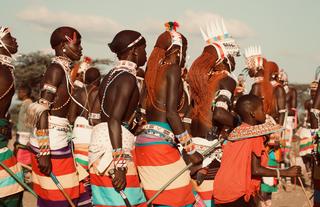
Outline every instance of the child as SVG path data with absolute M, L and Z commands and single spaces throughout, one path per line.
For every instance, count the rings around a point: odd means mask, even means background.
M 220 168 L 215 178 L 214 189 L 214 196 L 216 207 L 254 207 L 254 197 L 258 191 L 260 186 L 260 181 L 262 176 L 275 177 L 283 176 L 284 177 L 294 177 L 302 175 L 300 167 L 296 166 L 283 170 L 266 168 L 267 162 L 267 154 L 264 147 L 265 137 L 261 135 L 272 131 L 270 126 L 270 122 L 266 123 L 266 115 L 264 114 L 262 101 L 259 97 L 252 95 L 244 95 L 238 99 L 236 106 L 236 111 L 244 122 L 232 132 L 230 136 L 236 132 L 243 137 L 250 137 L 246 138 L 227 142 L 223 147 L 223 154 Z

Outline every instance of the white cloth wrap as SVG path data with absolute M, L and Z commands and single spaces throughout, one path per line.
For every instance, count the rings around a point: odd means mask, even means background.
M 68 119 L 55 116 L 49 116 L 48 119 L 49 131 L 49 135 L 50 149 L 53 150 L 57 150 L 62 148 L 68 146 L 68 138 L 67 133 L 69 129 L 69 126 L 68 128 L 69 123 Z M 37 138 L 35 135 L 35 131 L 38 129 L 35 129 L 33 134 L 34 135 L 30 137 L 30 144 L 34 146 L 35 147 L 39 147 Z
M 107 122 L 103 122 L 93 127 L 92 133 L 91 136 L 91 142 L 89 146 L 89 168 L 95 162 L 99 159 L 99 162 L 97 166 L 96 166 L 99 173 L 103 173 L 108 167 L 111 163 L 113 159 L 112 155 L 112 151 L 113 149 L 109 135 L 108 123 Z M 122 134 L 122 148 L 125 154 L 131 155 L 131 152 L 134 146 L 135 140 L 135 136 L 127 129 L 123 126 L 121 126 Z
M 217 140 L 209 141 L 203 138 L 199 137 L 194 137 L 193 136 L 192 141 L 195 145 L 196 151 L 200 153 L 202 153 L 208 149 L 210 147 L 217 142 L 219 141 Z M 221 161 L 222 152 L 220 148 L 218 148 L 222 146 L 218 145 L 216 150 L 203 160 L 202 166 L 205 167 L 207 167 L 210 163 L 216 159 L 219 161 Z
M 75 121 L 74 124 L 74 128 L 72 134 L 74 144 L 90 144 L 91 139 L 92 127 L 91 125 L 90 127 L 88 120 L 85 118 L 81 116 L 78 116 Z
M 30 132 L 25 132 L 19 131 L 17 132 L 18 136 L 17 142 L 22 145 L 27 145 L 27 144 L 30 140 Z

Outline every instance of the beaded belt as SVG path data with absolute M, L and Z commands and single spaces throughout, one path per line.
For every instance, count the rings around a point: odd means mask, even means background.
M 143 134 L 144 133 L 147 134 L 151 134 L 156 136 L 164 138 L 164 139 L 170 143 L 175 144 L 174 134 L 170 131 L 162 127 L 155 125 L 149 124 L 147 124 L 142 127 L 144 130 Z
M 90 126 L 82 124 L 76 124 L 75 127 L 79 128 L 92 129 L 92 126 Z

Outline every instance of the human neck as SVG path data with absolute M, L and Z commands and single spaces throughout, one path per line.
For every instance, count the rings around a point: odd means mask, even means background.
M 0 47 L 0 55 L 4 55 L 10 57 L 11 57 L 11 55 L 7 50 L 2 47 Z
M 243 122 L 249 125 L 253 126 L 258 124 L 258 123 L 254 118 L 250 117 L 245 117 L 243 120 Z

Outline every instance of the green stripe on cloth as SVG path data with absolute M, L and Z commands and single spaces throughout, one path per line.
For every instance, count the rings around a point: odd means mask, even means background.
M 83 160 L 79 158 L 75 158 L 75 161 L 80 164 L 86 166 L 88 166 L 88 161 Z
M 261 186 L 261 191 L 264 192 L 277 192 L 278 189 L 277 186 L 270 186 L 266 184 L 262 183 Z
M 0 188 L 4 188 L 9 186 L 12 185 L 17 184 L 17 182 L 14 178 L 10 176 L 11 177 L 5 177 L 7 178 L 0 179 Z M 22 181 L 23 179 L 23 172 L 21 171 L 17 173 L 14 174 Z
M 0 153 L 0 161 L 2 162 L 6 160 L 11 158 L 13 156 L 13 152 L 9 149 L 8 150 L 2 153 Z
M 300 145 L 300 148 L 306 148 L 304 147 L 312 146 L 313 143 L 311 142 L 308 143 Z
M 172 145 L 172 144 L 166 141 L 154 141 L 156 142 L 141 143 L 135 143 L 135 146 L 142 146 L 140 147 L 145 146 L 156 145 L 160 145 L 165 144 L 173 146 Z
M 92 185 L 93 204 L 95 205 L 116 206 L 126 206 L 122 198 L 119 193 L 115 191 L 116 190 L 112 187 L 104 187 L 100 186 Z M 129 201 L 131 205 L 137 205 L 146 201 L 145 197 L 141 188 L 127 187 L 129 188 L 125 188 L 124 192 L 128 198 Z

